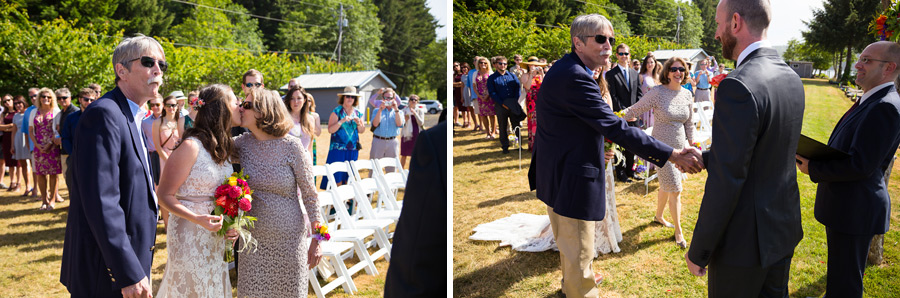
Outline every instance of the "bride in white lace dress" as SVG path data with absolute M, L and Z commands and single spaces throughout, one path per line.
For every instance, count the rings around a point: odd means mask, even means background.
M 167 166 L 162 174 L 157 194 L 161 205 L 172 214 L 167 227 L 167 247 L 168 255 L 163 279 L 155 297 L 232 297 L 232 289 L 228 273 L 228 265 L 224 261 L 224 250 L 230 242 L 216 233 L 222 226 L 221 217 L 210 215 L 215 207 L 213 195 L 215 190 L 233 171 L 230 161 L 235 155 L 234 145 L 228 130 L 239 118 L 232 115 L 237 112 L 236 97 L 228 86 L 216 84 L 203 88 L 198 96 L 202 102 L 199 106 L 194 128 L 188 130 L 183 141 L 171 155 Z

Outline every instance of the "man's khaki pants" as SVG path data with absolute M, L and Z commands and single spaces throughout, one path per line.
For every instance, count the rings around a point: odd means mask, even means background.
M 569 298 L 582 297 L 599 297 L 599 290 L 595 283 L 592 268 L 592 263 L 595 252 L 593 248 L 594 240 L 594 230 L 595 222 L 575 219 L 556 214 L 549 205 L 547 209 L 551 226 L 560 256 L 560 265 L 563 276 L 562 292 Z

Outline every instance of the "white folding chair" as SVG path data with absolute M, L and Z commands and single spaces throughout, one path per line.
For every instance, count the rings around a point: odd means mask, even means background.
M 389 157 L 373 160 L 378 169 L 377 174 L 379 174 L 384 183 L 386 188 L 390 191 L 394 200 L 396 210 L 400 210 L 402 207 L 402 202 L 398 197 L 398 189 L 405 189 L 408 179 L 408 171 L 403 169 L 398 159 Z M 386 168 L 393 166 L 396 170 L 392 172 L 388 172 Z
M 365 269 L 367 274 L 372 275 L 377 275 L 378 271 L 375 266 L 374 260 L 386 254 L 387 250 L 383 248 L 377 251 L 373 254 L 369 254 L 366 239 L 371 236 L 374 241 L 374 231 L 371 229 L 359 229 L 339 228 L 340 220 L 336 211 L 331 220 L 327 220 L 323 224 L 328 226 L 332 241 L 340 241 L 354 243 L 354 250 L 344 254 L 342 259 L 348 259 L 352 257 L 354 253 L 359 257 L 360 262 L 348 268 L 348 271 L 351 276 L 360 270 Z M 321 215 L 327 214 L 334 206 L 334 190 L 328 190 L 319 193 L 319 207 Z M 326 276 L 331 274 L 322 274 Z
M 358 218 L 350 214 L 344 206 L 344 202 L 353 199 L 358 200 L 359 209 L 363 209 L 368 202 L 365 196 L 361 196 L 353 185 L 343 185 L 339 186 L 333 186 L 333 205 L 340 220 L 339 228 L 362 229 L 375 229 L 375 240 L 380 247 L 387 248 L 390 252 L 389 236 L 388 232 L 391 225 L 396 222 L 392 219 L 379 219 L 363 214 L 368 218 L 362 219 Z M 326 165 L 327 173 L 330 181 L 334 181 L 333 175 L 341 170 L 347 171 L 347 164 L 335 163 Z M 390 259 L 386 254 L 386 259 Z
M 386 204 L 392 210 L 396 210 L 399 217 L 399 209 L 393 196 L 394 195 L 387 187 L 377 169 L 377 165 L 371 160 L 357 160 L 355 161 L 350 161 L 353 177 L 364 195 L 374 200 L 376 191 L 378 194 L 375 212 L 383 212 Z M 361 170 L 368 170 L 372 177 L 363 178 L 361 174 Z
M 344 291 L 350 294 L 357 292 L 355 285 L 352 280 L 351 276 L 343 262 L 342 254 L 343 252 L 352 250 L 354 244 L 346 242 L 339 242 L 325 241 L 320 243 L 320 247 L 323 257 L 322 261 L 316 268 L 320 270 L 310 270 L 308 277 L 310 283 L 315 293 L 318 298 L 325 298 L 324 294 L 330 292 L 339 286 L 343 287 Z M 327 278 L 331 274 L 323 274 L 324 264 L 327 260 L 331 267 L 336 268 L 334 272 L 337 276 L 333 281 L 329 282 L 323 286 L 319 285 L 318 276 L 322 275 L 323 280 L 327 280 Z M 308 239 L 307 244 L 312 241 Z

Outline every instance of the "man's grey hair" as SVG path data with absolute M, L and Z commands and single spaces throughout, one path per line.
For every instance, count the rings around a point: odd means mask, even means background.
M 748 31 L 753 35 L 759 36 L 766 31 L 770 24 L 772 15 L 770 1 L 768 0 L 721 0 L 720 5 L 725 4 L 724 10 L 730 23 L 731 16 L 735 13 L 739 14 L 744 20 L 748 27 Z
M 577 37 L 584 42 L 586 40 L 582 37 L 595 35 L 597 31 L 607 28 L 612 29 L 612 24 L 607 18 L 599 14 L 589 14 L 587 15 L 579 15 L 574 19 L 570 28 L 570 36 L 573 38 Z M 571 43 L 574 49 L 574 39 Z
M 116 64 L 121 64 L 130 70 L 130 68 L 127 62 L 132 59 L 139 58 L 145 53 L 150 52 L 154 47 L 160 51 L 164 56 L 164 50 L 157 40 L 151 37 L 145 36 L 141 34 L 137 34 L 133 37 L 127 38 L 117 45 L 112 56 L 112 61 L 114 69 Z M 120 81 L 120 79 L 117 73 L 115 77 L 115 82 Z
M 474 60 L 473 61 L 473 67 L 478 64 L 478 61 L 483 57 L 481 56 L 475 56 Z
M 71 94 L 68 88 L 60 88 L 55 91 L 56 96 L 58 97 L 63 95 L 68 96 L 72 95 Z
M 38 94 L 38 93 L 40 89 L 35 87 L 31 87 L 33 88 L 29 88 L 28 91 L 30 93 Z

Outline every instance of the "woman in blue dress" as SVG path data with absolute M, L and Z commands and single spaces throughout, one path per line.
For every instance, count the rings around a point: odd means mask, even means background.
M 328 130 L 331 135 L 329 151 L 326 159 L 326 163 L 339 162 L 358 159 L 358 154 L 361 147 L 359 143 L 359 134 L 365 132 L 365 125 L 362 119 L 363 114 L 355 109 L 361 96 L 357 91 L 355 87 L 349 86 L 344 88 L 344 93 L 338 93 L 338 102 L 339 106 L 334 109 L 329 117 Z M 348 176 L 346 173 L 335 173 L 336 185 L 342 185 L 347 182 Z M 320 188 L 326 189 L 328 180 L 323 178 Z

